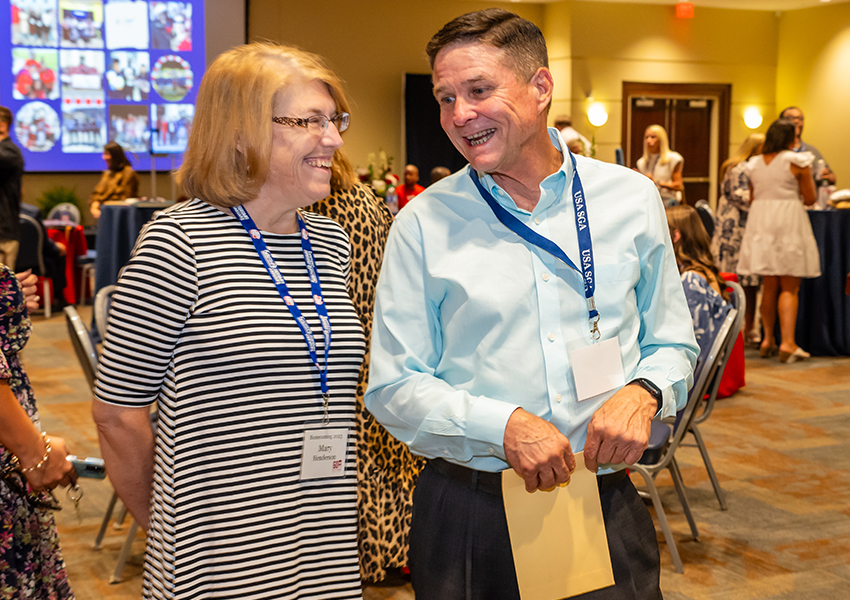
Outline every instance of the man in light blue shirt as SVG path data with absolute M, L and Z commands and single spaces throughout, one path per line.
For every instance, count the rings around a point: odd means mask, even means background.
M 427 48 L 444 131 L 472 165 L 428 188 L 397 218 L 389 236 L 377 291 L 367 408 L 396 437 L 429 460 L 415 491 L 409 559 L 417 600 L 519 598 L 497 473 L 511 467 L 524 478 L 529 492 L 568 481 L 577 464 L 572 451 L 584 450 L 587 467 L 600 473 L 598 479 L 616 585 L 592 598 L 660 598 L 658 549 L 650 516 L 624 472 L 606 466 L 637 462 L 646 447 L 652 418 L 673 415 L 685 403 L 698 350 L 669 238 L 664 209 L 654 184 L 628 169 L 570 155 L 557 130 L 546 126 L 553 85 L 542 34 L 536 26 L 505 10 L 489 9 L 456 18 L 433 37 Z M 493 211 L 505 211 L 526 229 L 556 243 L 578 267 L 574 269 L 503 224 Z M 574 371 L 575 351 L 597 350 L 614 346 L 614 363 Z M 582 387 L 619 371 L 620 382 L 584 399 Z M 598 321 L 590 316 L 584 280 L 594 279 Z M 587 241 L 580 233 L 589 228 L 594 269 L 586 269 Z M 587 207 L 575 198 L 581 180 Z M 495 200 L 493 209 L 483 198 L 489 192 Z

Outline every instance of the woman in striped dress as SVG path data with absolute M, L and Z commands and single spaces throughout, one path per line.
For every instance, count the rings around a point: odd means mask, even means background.
M 355 451 L 355 390 L 364 349 L 362 328 L 349 296 L 350 246 L 346 233 L 328 218 L 298 210 L 330 194 L 331 163 L 348 123 L 347 104 L 337 77 L 313 54 L 269 44 L 251 44 L 226 52 L 210 67 L 199 89 L 194 124 L 179 179 L 191 200 L 161 212 L 146 227 L 115 291 L 93 409 L 108 470 L 118 494 L 148 534 L 144 587 L 145 598 L 190 598 L 359 599 Z M 155 402 L 159 413 L 156 432 L 152 434 L 147 415 Z

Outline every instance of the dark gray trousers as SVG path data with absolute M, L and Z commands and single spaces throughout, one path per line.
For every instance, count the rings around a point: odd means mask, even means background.
M 465 485 L 441 473 L 429 463 L 420 476 L 414 494 L 409 559 L 413 586 L 417 600 L 520 600 L 503 503 L 501 496 Z M 649 512 L 629 479 L 625 478 L 601 493 L 601 502 L 616 585 L 575 597 L 584 600 L 653 600 L 663 598 L 659 587 L 660 561 L 655 529 Z

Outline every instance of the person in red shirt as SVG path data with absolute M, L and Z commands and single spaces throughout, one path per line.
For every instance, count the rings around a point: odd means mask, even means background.
M 398 196 L 398 206 L 400 210 L 411 200 L 417 195 L 424 191 L 424 187 L 418 184 L 419 178 L 419 170 L 415 165 L 409 164 L 405 167 L 404 174 L 404 185 L 399 186 L 395 189 Z

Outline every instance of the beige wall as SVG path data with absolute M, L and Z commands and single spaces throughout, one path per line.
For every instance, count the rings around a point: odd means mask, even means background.
M 547 11 L 547 41 L 552 46 L 560 43 L 556 35 L 569 36 L 572 60 L 571 110 L 575 127 L 589 138 L 595 133 L 598 147 L 597 158 L 614 161 L 614 149 L 621 145 L 622 102 L 622 85 L 623 81 L 670 83 L 719 83 L 732 85 L 732 105 L 730 144 L 734 149 L 749 133 L 743 122 L 743 110 L 750 105 L 758 106 L 766 117 L 775 111 L 776 54 L 778 31 L 777 17 L 771 12 L 698 8 L 695 20 L 675 19 L 672 6 L 660 5 L 562 2 L 570 17 L 562 24 L 548 22 L 554 6 Z M 607 107 L 609 122 L 595 130 L 585 118 L 589 96 Z
M 790 105 L 800 106 L 806 116 L 803 139 L 817 147 L 835 172 L 839 188 L 850 188 L 850 109 L 846 106 L 850 95 L 850 3 L 785 12 L 780 20 L 776 102 L 778 110 Z
M 431 73 L 424 49 L 431 36 L 450 20 L 464 13 L 494 6 L 513 11 L 543 27 L 543 5 L 520 3 L 466 2 L 454 0 L 416 0 L 404 3 L 387 0 L 327 0 L 319 5 L 308 2 L 282 2 L 278 0 L 251 0 L 249 20 L 250 40 L 267 39 L 295 45 L 323 56 L 343 79 L 352 107 L 352 119 L 349 131 L 345 135 L 345 149 L 354 165 L 365 166 L 367 155 L 382 148 L 394 158 L 393 171 L 398 174 L 402 173 L 405 159 L 402 141 L 403 73 Z

